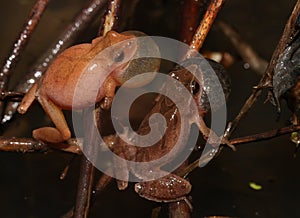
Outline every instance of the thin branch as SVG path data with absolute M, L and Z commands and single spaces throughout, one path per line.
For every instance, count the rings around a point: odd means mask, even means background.
M 199 1 L 191 0 L 185 0 L 183 1 L 182 2 L 181 10 L 180 25 L 180 32 L 179 37 L 180 41 L 184 42 L 185 43 L 189 43 L 191 42 L 198 23 L 200 9 L 201 9 L 200 3 Z
M 18 84 L 15 90 L 21 92 L 27 92 L 34 83 L 39 80 L 39 79 L 47 69 L 49 65 L 53 60 L 60 52 L 71 44 L 73 40 L 88 24 L 95 16 L 99 14 L 100 9 L 104 10 L 104 6 L 105 6 L 108 0 L 91 0 L 81 11 L 74 19 L 72 23 L 60 34 L 58 38 L 55 42 L 41 57 L 34 66 L 24 78 Z M 4 117 L 2 120 L 2 123 L 9 121 L 15 113 L 17 108 L 19 104 L 17 103 L 8 103 L 8 104 L 5 110 Z
M 235 118 L 228 126 L 226 131 L 224 135 L 228 139 L 236 128 L 242 117 L 246 116 L 245 115 L 255 103 L 260 95 L 262 94 L 262 88 L 270 87 L 272 82 L 273 72 L 275 66 L 276 66 L 278 59 L 280 55 L 284 50 L 290 42 L 295 33 L 296 20 L 300 14 L 300 0 L 298 0 L 295 5 L 293 10 L 286 24 L 281 38 L 278 43 L 276 48 L 273 53 L 271 60 L 267 68 L 265 73 L 260 81 L 258 85 L 254 90 L 241 109 L 239 113 Z
M 108 8 L 105 15 L 103 25 L 101 25 L 101 30 L 99 35 L 106 35 L 107 32 L 111 30 L 117 30 L 118 28 L 119 23 L 118 21 L 119 17 L 121 0 L 113 0 L 111 1 L 110 2 Z
M 48 4 L 49 0 L 37 0 L 35 4 L 31 10 L 24 24 L 23 30 L 19 33 L 19 35 L 13 45 L 7 59 L 6 60 L 3 65 L 0 74 L 0 90 L 4 90 L 7 89 L 7 84 L 11 75 L 13 72 L 12 70 L 20 58 L 22 54 L 22 53 L 29 41 L 33 32 L 35 29 Z M 3 102 L 0 102 L 0 116 L 2 116 L 4 104 Z
M 0 101 L 8 101 L 6 100 L 13 101 L 18 101 L 18 102 L 22 101 L 23 97 L 24 97 L 25 93 L 21 92 L 5 91 L 1 91 L 0 96 Z
M 190 45 L 191 50 L 187 53 L 183 59 L 187 59 L 193 56 L 193 54 L 195 50 L 199 51 L 200 50 L 207 35 L 219 11 L 224 2 L 224 0 L 212 0 L 206 11 L 206 12 L 199 26 L 198 27 Z
M 233 139 L 230 140 L 229 143 L 234 145 L 238 144 L 254 142 L 271 139 L 276 137 L 294 132 L 300 131 L 300 125 L 295 126 L 285 127 L 282 128 L 269 131 L 261 133 L 243 137 L 241 137 Z
M 300 125 L 296 125 L 298 126 L 293 126 L 285 127 L 265 132 L 248 136 L 233 139 L 228 142 L 232 145 L 235 145 L 247 143 L 254 142 L 271 139 L 277 137 L 294 132 L 300 131 Z M 202 156 L 187 167 L 179 172 L 178 175 L 185 177 L 191 172 L 195 169 L 202 165 L 206 164 L 208 159 L 211 159 L 209 151 L 207 154 L 202 154 Z M 215 155 L 213 158 L 217 157 Z

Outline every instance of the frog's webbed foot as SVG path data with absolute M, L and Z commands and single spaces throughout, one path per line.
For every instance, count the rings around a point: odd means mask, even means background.
M 236 151 L 236 147 L 229 142 L 227 138 L 226 140 L 226 138 L 222 137 L 221 144 L 226 145 L 232 149 L 234 151 Z
M 62 135 L 59 130 L 53 127 L 44 127 L 37 129 L 33 130 L 32 134 L 33 138 L 46 142 L 53 143 L 58 143 L 62 142 L 66 140 Z
M 171 202 L 180 200 L 185 199 L 186 195 L 191 191 L 191 184 L 186 180 L 174 174 L 170 174 L 168 175 L 163 177 L 156 180 L 149 181 L 145 182 L 142 182 L 135 184 L 135 191 L 142 197 L 152 201 L 161 202 Z

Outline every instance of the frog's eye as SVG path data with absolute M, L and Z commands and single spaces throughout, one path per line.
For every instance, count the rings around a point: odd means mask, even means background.
M 199 83 L 197 83 L 194 79 L 190 84 L 190 89 L 192 94 L 194 95 L 198 94 L 200 90 L 200 86 Z
M 124 52 L 122 50 L 121 52 L 117 52 L 114 56 L 114 60 L 113 61 L 117 63 L 123 61 L 125 56 Z

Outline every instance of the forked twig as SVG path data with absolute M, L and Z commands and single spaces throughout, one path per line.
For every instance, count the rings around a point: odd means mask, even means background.
M 296 125 L 298 126 L 290 126 L 277 129 L 268 131 L 261 133 L 243 137 L 236 138 L 229 141 L 230 145 L 235 145 L 259 141 L 266 140 L 277 137 L 294 132 L 299 131 L 300 131 L 300 125 Z M 210 154 L 208 152 L 207 154 L 203 154 L 203 156 L 192 163 L 187 167 L 179 172 L 178 175 L 185 177 L 191 172 L 200 166 L 206 164 Z
M 220 21 L 218 23 L 221 28 L 225 34 L 230 40 L 242 58 L 245 62 L 249 63 L 250 67 L 255 71 L 261 75 L 265 73 L 268 63 L 257 54 L 249 44 L 245 42 L 237 32 L 228 24 L 226 22 Z

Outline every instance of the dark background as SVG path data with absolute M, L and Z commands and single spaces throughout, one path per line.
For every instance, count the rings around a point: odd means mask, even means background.
M 213 215 L 218 215 L 240 217 L 300 217 L 298 208 L 300 201 L 299 175 L 298 170 L 300 157 L 293 158 L 295 147 L 288 135 L 262 142 L 240 145 L 236 152 L 226 149 L 215 159 L 205 167 L 194 171 L 190 177 L 193 188 L 191 193 L 194 208 L 193 217 L 201 217 Z M 36 153 L 23 154 L 13 153 L 0 153 L 0 217 L 57 217 L 65 212 L 74 204 L 78 178 L 80 157 L 76 157 L 65 180 L 59 180 L 60 173 L 74 155 L 54 151 L 46 154 Z M 226 21 L 234 26 L 245 40 L 249 42 L 262 58 L 269 60 L 278 41 L 295 2 L 283 0 L 274 1 L 268 0 L 263 1 L 255 0 L 227 0 L 217 19 Z M 52 0 L 21 61 L 16 69 L 16 75 L 11 83 L 11 89 L 18 79 L 35 61 L 45 49 L 49 47 L 59 33 L 67 24 L 85 2 L 81 0 Z M 204 48 L 213 51 L 227 51 L 236 56 L 237 60 L 228 70 L 232 80 L 232 92 L 228 105 L 228 120 L 232 120 L 239 110 L 254 86 L 258 83 L 260 76 L 250 69 L 244 70 L 243 63 L 229 41 L 217 25 L 214 25 L 205 43 Z M 166 36 L 176 38 L 179 24 L 179 1 L 167 0 L 141 1 L 138 6 L 132 28 L 154 35 Z M 98 196 L 95 205 L 91 211 L 90 217 L 150 217 L 152 208 L 158 205 L 138 197 L 133 191 L 132 184 L 125 192 L 118 191 L 116 185 L 112 184 L 105 192 Z M 34 2 L 30 0 L 0 1 L 0 26 L 2 31 L 0 35 L 1 47 L 0 57 L 2 63 Z M 233 137 L 252 134 L 288 125 L 291 114 L 283 103 L 283 114 L 276 123 L 276 110 L 268 103 L 264 103 L 264 96 L 242 121 Z M 30 136 L 32 129 L 42 125 L 48 121 L 40 107 L 37 103 L 26 116 L 17 116 L 16 120 L 3 128 L 5 136 Z M 89 29 L 78 38 L 77 42 L 89 41 L 97 34 L 92 24 Z M 251 181 L 262 185 L 262 190 L 256 191 L 248 187 Z

